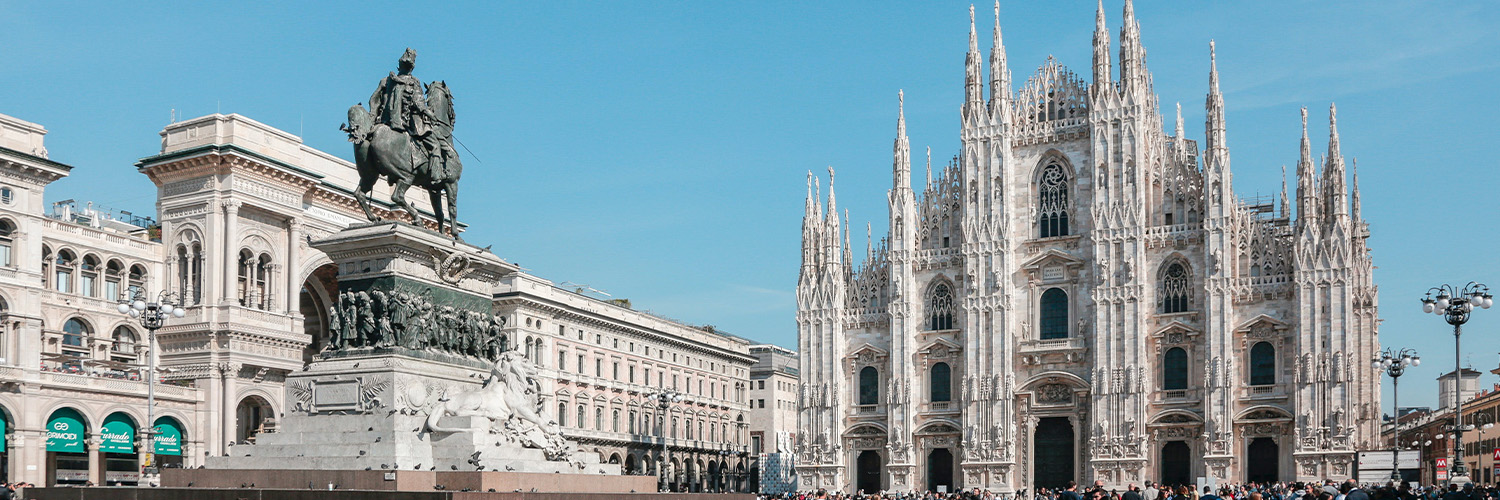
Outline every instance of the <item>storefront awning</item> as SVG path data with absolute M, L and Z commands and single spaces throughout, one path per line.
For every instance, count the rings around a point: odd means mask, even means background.
M 157 433 L 154 438 L 156 454 L 178 456 L 182 455 L 182 439 L 183 433 L 179 423 L 175 419 L 168 417 L 161 417 L 156 420 L 156 429 Z
M 105 419 L 100 432 L 101 443 L 99 448 L 102 452 L 131 454 L 135 454 L 135 425 L 132 419 L 123 413 L 113 413 Z
M 68 408 L 64 408 L 53 412 L 47 423 L 46 432 L 46 452 L 59 452 L 80 453 L 85 452 L 84 438 L 86 429 L 81 416 L 77 411 Z

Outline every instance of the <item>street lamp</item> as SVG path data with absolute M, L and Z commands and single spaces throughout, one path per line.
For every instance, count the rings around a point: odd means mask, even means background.
M 144 448 L 146 449 L 143 473 L 155 468 L 155 444 L 154 437 L 156 433 L 154 414 L 154 389 L 157 373 L 157 358 L 156 331 L 163 327 L 168 316 L 179 318 L 185 317 L 185 312 L 180 306 L 180 297 L 175 293 L 164 291 L 158 295 L 156 302 L 147 302 L 144 292 L 138 292 L 130 299 L 122 302 L 116 307 L 119 312 L 137 320 L 148 331 L 147 370 L 148 395 L 147 408 L 147 421 L 144 427 Z M 150 480 L 154 485 L 154 473 L 146 475 L 153 476 Z
M 1393 383 L 1393 461 L 1392 480 L 1399 483 L 1401 479 L 1399 467 L 1399 455 L 1400 441 L 1399 437 L 1400 425 L 1399 395 L 1398 388 L 1399 377 L 1404 374 L 1404 370 L 1409 366 L 1414 367 L 1420 365 L 1420 358 L 1414 350 L 1403 348 L 1398 351 L 1388 348 L 1382 355 L 1371 360 L 1373 367 L 1384 370 L 1392 379 Z
M 1461 447 L 1462 443 L 1462 380 L 1460 350 L 1461 326 L 1468 321 L 1470 314 L 1477 308 L 1489 309 L 1493 304 L 1493 296 L 1486 285 L 1474 281 L 1460 288 L 1447 284 L 1430 289 L 1422 299 L 1424 313 L 1432 313 L 1444 317 L 1447 323 L 1454 327 L 1455 347 L 1454 396 L 1455 405 L 1453 431 L 1453 474 L 1450 478 L 1450 484 L 1461 484 L 1470 482 Z
M 658 418 L 661 423 L 659 427 L 659 434 L 662 440 L 662 449 L 657 461 L 657 468 L 659 479 L 659 491 L 667 491 L 667 480 L 664 468 L 666 464 L 667 446 L 665 427 L 667 419 L 665 414 L 672 404 L 683 402 L 683 395 L 675 390 L 665 390 L 645 396 L 646 399 L 657 403 L 659 409 Z

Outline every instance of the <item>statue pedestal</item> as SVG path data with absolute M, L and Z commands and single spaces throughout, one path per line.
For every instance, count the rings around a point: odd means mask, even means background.
M 502 321 L 492 316 L 492 291 L 500 278 L 519 269 L 487 251 L 407 224 L 389 222 L 353 226 L 311 245 L 329 255 L 338 268 L 338 305 L 329 313 L 330 347 L 302 371 L 287 375 L 285 405 L 274 432 L 260 433 L 253 444 L 238 444 L 224 457 L 208 457 L 209 469 L 262 469 L 496 471 L 620 475 L 618 464 L 600 464 L 597 455 L 575 452 L 559 435 L 555 425 L 543 426 L 509 416 L 508 405 L 528 408 L 542 416 L 540 395 L 519 389 L 535 373 L 529 362 L 508 350 L 501 336 Z M 504 414 L 492 415 L 496 404 Z M 496 380 L 483 390 L 486 380 Z

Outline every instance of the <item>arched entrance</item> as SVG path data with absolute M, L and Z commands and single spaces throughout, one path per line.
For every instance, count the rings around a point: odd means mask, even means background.
M 1248 444 L 1247 463 L 1247 481 L 1265 483 L 1276 482 L 1278 478 L 1279 447 L 1271 437 L 1259 437 L 1254 439 Z
M 54 411 L 47 420 L 45 437 L 46 469 L 45 479 L 48 485 L 81 485 L 90 480 L 91 468 L 85 437 L 89 427 L 86 419 L 76 409 L 64 407 Z
M 1036 459 L 1033 468 L 1033 487 L 1055 489 L 1066 486 L 1066 482 L 1075 480 L 1075 449 L 1073 425 L 1067 417 L 1046 417 L 1039 419 L 1034 435 L 1033 455 Z
M 627 454 L 624 461 L 623 473 L 626 475 L 635 475 L 638 473 L 637 468 L 637 463 L 634 455 Z
M 311 337 L 311 343 L 303 350 L 303 363 L 308 363 L 329 344 L 329 321 L 328 314 L 331 298 L 337 295 L 337 267 L 332 264 L 326 264 L 314 270 L 303 283 L 299 296 L 299 310 L 304 322 L 304 332 Z
M 938 491 L 955 492 L 952 479 L 953 473 L 953 456 L 947 448 L 937 448 L 930 451 L 927 460 L 927 479 L 929 491 Z
M 1192 484 L 1191 479 L 1191 451 L 1189 445 L 1183 441 L 1170 441 L 1163 445 L 1161 452 L 1161 482 L 1166 485 L 1179 486 Z
M 137 425 L 133 418 L 122 412 L 116 412 L 107 416 L 103 421 L 98 432 L 99 440 L 98 450 L 103 452 L 104 470 L 104 485 L 109 486 L 129 485 L 133 486 L 139 483 L 139 465 L 137 451 L 136 433 Z
M 253 443 L 255 436 L 263 430 L 266 420 L 274 415 L 270 405 L 264 398 L 254 395 L 244 397 L 237 406 L 236 415 L 236 443 Z
M 867 450 L 860 453 L 857 460 L 857 488 L 860 493 L 873 494 L 881 490 L 883 471 L 883 460 L 877 451 Z

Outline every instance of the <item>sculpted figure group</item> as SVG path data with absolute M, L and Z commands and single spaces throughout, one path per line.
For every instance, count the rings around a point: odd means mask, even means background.
M 549 460 L 560 461 L 575 461 L 576 447 L 562 436 L 558 423 L 546 418 L 542 407 L 541 390 L 535 365 L 517 351 L 500 353 L 482 387 L 449 395 L 429 410 L 424 429 L 428 432 L 469 432 L 481 429 L 443 427 L 440 423 L 445 416 L 477 416 L 487 418 L 490 422 L 489 432 L 503 436 L 510 442 L 529 448 L 542 449 Z
M 413 350 L 428 350 L 488 360 L 496 359 L 509 348 L 502 332 L 505 318 L 433 303 L 429 295 L 400 290 L 345 291 L 339 294 L 337 303 L 329 312 L 329 350 L 400 347 Z

